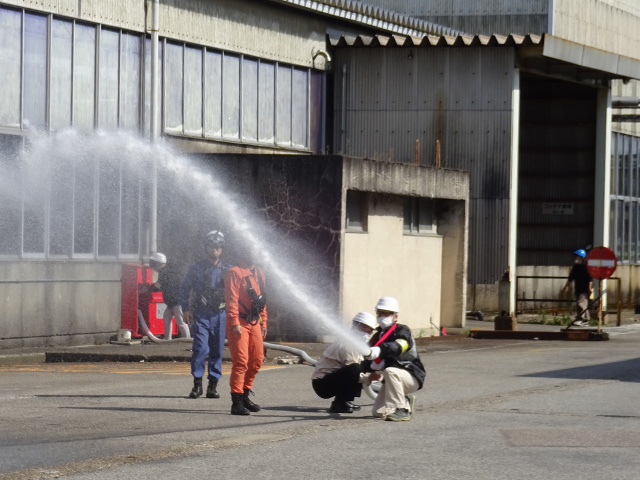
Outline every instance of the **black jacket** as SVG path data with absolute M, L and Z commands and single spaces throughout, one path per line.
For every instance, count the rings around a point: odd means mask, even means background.
M 395 367 L 405 369 L 410 373 L 418 380 L 420 389 L 422 388 L 426 375 L 425 369 L 419 357 L 414 339 L 410 329 L 405 325 L 397 324 L 396 328 L 385 340 L 382 344 L 378 345 L 381 350 L 380 356 L 385 362 L 385 368 L 390 367 Z M 378 327 L 375 331 L 373 336 L 370 341 L 370 345 L 375 345 L 378 339 L 385 334 Z M 364 361 L 363 364 L 365 371 L 372 371 L 371 367 L 371 361 Z M 403 346 L 396 340 L 405 340 L 408 345 L 408 349 L 403 353 Z

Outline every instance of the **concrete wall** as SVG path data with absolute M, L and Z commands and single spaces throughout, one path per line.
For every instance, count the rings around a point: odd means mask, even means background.
M 640 4 L 635 0 L 553 0 L 553 9 L 551 13 L 552 27 L 549 33 L 570 41 L 636 59 L 640 59 Z
M 2 330 L 0 334 L 0 348 L 8 348 L 47 345 L 58 345 L 104 343 L 120 327 L 121 269 L 120 263 L 92 263 L 43 261 L 4 261 L 0 270 L 0 316 L 2 320 Z
M 442 257 L 442 237 L 438 235 L 429 236 L 403 235 L 403 197 L 372 193 L 368 198 L 368 232 L 358 233 L 345 232 L 344 237 L 343 285 L 342 289 L 344 317 L 351 318 L 359 311 L 374 312 L 374 305 L 381 296 L 392 296 L 397 298 L 400 304 L 400 321 L 424 336 L 436 335 L 437 331 L 430 327 L 430 320 L 436 325 L 440 325 Z
M 468 196 L 469 176 L 467 172 L 351 158 L 344 158 L 344 197 L 348 189 L 369 192 L 369 220 L 373 222 L 369 234 L 345 233 L 343 237 L 341 285 L 344 316 L 363 309 L 371 309 L 379 297 L 390 293 L 384 293 L 385 289 L 396 291 L 404 313 L 403 318 L 417 334 L 429 335 L 436 332 L 429 329 L 429 316 L 435 324 L 450 327 L 464 327 L 467 289 L 467 256 L 469 211 Z M 402 233 L 402 205 L 398 206 L 398 196 L 410 196 L 434 199 L 438 228 L 436 237 L 408 236 Z M 384 276 L 377 280 L 375 270 L 380 264 L 386 267 L 379 272 Z M 347 296 L 347 291 L 358 297 L 352 302 Z M 391 274 L 399 283 L 386 279 Z M 370 274 L 366 277 L 360 270 L 367 270 Z M 439 300 L 434 297 L 436 291 L 440 292 Z M 353 253 L 360 261 L 349 258 Z M 368 290 L 370 281 L 375 289 Z M 357 276 L 354 285 L 351 275 Z M 387 255 L 378 256 L 386 249 Z M 400 261 L 394 261 L 399 254 Z

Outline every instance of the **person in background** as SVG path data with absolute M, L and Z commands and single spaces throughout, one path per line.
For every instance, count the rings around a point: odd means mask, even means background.
M 586 266 L 585 261 L 587 254 L 584 249 L 579 249 L 574 252 L 574 262 L 572 266 L 567 280 L 560 292 L 560 296 L 563 296 L 573 282 L 573 292 L 576 305 L 577 314 L 576 319 L 573 323 L 578 326 L 588 326 L 588 322 L 590 318 L 588 309 L 589 301 L 593 288 L 593 281 Z
M 325 349 L 321 357 L 317 362 L 312 377 L 312 387 L 318 396 L 325 399 L 335 397 L 330 406 L 329 413 L 352 413 L 362 408 L 352 402 L 356 397 L 360 397 L 364 377 L 361 363 L 364 359 L 362 353 L 348 341 L 338 340 Z M 367 312 L 359 312 L 352 320 L 352 331 L 367 345 L 373 331 L 377 326 L 375 317 Z
M 363 364 L 364 371 L 373 372 L 368 376 L 368 381 L 373 381 L 384 377 L 384 381 L 373 406 L 373 416 L 392 421 L 409 421 L 414 411 L 415 396 L 411 394 L 422 388 L 426 375 L 424 367 L 419 357 L 414 339 L 409 327 L 398 323 L 399 307 L 398 301 L 392 297 L 381 297 L 376 306 L 376 314 L 378 326 L 370 341 L 371 350 Z
M 153 289 L 157 291 L 161 291 L 163 295 L 163 300 L 166 305 L 166 308 L 163 314 L 164 326 L 164 340 L 172 340 L 172 319 L 175 319 L 176 325 L 182 338 L 191 338 L 190 334 L 189 327 L 183 318 L 183 314 L 179 299 L 180 276 L 178 271 L 171 263 L 167 264 L 167 259 L 165 255 L 159 252 L 155 252 L 150 257 L 149 263 L 151 268 L 158 273 L 158 279 L 153 285 Z
M 207 258 L 196 263 L 190 268 L 180 287 L 180 300 L 184 313 L 185 320 L 192 324 L 193 344 L 192 349 L 191 368 L 194 384 L 189 396 L 194 399 L 199 397 L 203 394 L 202 380 L 205 370 L 207 355 L 209 356 L 208 365 L 208 385 L 206 393 L 206 398 L 220 398 L 217 388 L 221 373 L 226 315 L 224 295 L 224 274 L 231 266 L 221 261 L 222 251 L 226 241 L 222 232 L 215 230 L 208 233 L 204 239 L 204 247 Z
M 263 271 L 254 264 L 256 255 L 254 247 L 248 246 L 240 253 L 238 265 L 230 269 L 225 276 L 225 296 L 227 312 L 226 334 L 232 361 L 232 369 L 230 377 L 230 383 L 232 403 L 231 415 L 248 415 L 252 412 L 259 412 L 261 407 L 250 399 L 253 383 L 264 360 L 264 352 L 263 341 L 267 333 L 267 312 L 265 296 L 265 276 Z

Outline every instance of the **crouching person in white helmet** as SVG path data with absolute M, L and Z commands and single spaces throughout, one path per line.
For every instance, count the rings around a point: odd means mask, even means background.
M 363 363 L 364 372 L 372 372 L 368 377 L 368 382 L 384 377 L 383 383 L 373 406 L 373 416 L 392 421 L 407 421 L 411 419 L 415 403 L 415 396 L 411 394 L 422 388 L 426 374 L 424 367 L 419 357 L 414 339 L 410 329 L 405 325 L 397 323 L 398 319 L 399 307 L 398 301 L 392 297 L 381 297 L 376 306 L 376 314 L 378 326 L 370 341 L 371 351 Z
M 354 397 L 360 397 L 362 386 L 362 362 L 364 358 L 357 348 L 344 340 L 338 340 L 328 347 L 317 362 L 312 377 L 312 386 L 316 394 L 320 397 L 326 399 L 335 397 L 328 412 L 335 413 L 353 413 L 353 411 L 360 410 L 360 406 L 353 403 Z M 366 312 L 360 312 L 352 319 L 352 328 L 356 336 L 367 345 L 372 333 L 377 324 L 374 316 Z

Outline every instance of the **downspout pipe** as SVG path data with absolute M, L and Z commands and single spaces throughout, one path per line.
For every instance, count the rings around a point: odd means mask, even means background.
M 152 0 L 151 5 L 152 9 L 151 14 L 151 57 L 150 61 L 151 69 L 151 73 L 150 125 L 150 139 L 151 143 L 156 143 L 159 135 L 158 130 L 159 97 L 159 7 L 159 0 Z M 150 232 L 150 252 L 157 252 L 157 247 L 158 181 L 158 170 L 157 157 L 152 158 L 151 193 Z

